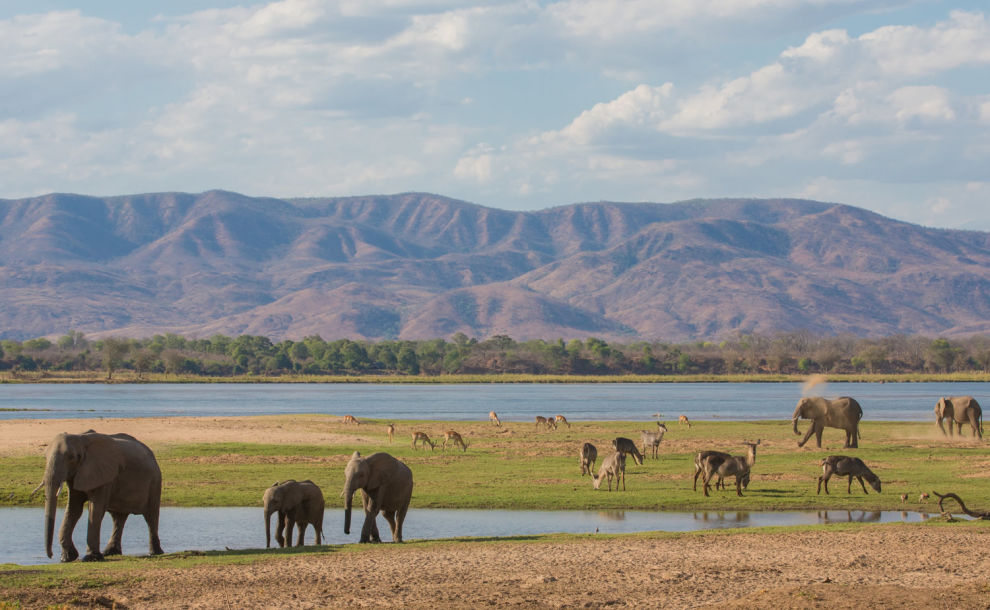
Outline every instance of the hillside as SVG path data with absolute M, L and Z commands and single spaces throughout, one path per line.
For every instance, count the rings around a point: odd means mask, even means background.
M 912 225 L 849 206 L 800 200 L 719 200 L 656 204 L 586 203 L 529 212 L 500 211 L 431 194 L 280 200 L 213 191 L 200 194 L 165 193 L 101 198 L 62 194 L 0 202 L 0 337 L 18 339 L 82 330 L 88 334 L 110 332 L 139 336 L 168 331 L 194 336 L 251 333 L 278 339 L 318 334 L 326 338 L 422 338 L 506 334 L 516 338 L 713 339 L 740 332 L 806 329 L 819 333 L 955 335 L 990 332 L 990 233 L 941 230 Z

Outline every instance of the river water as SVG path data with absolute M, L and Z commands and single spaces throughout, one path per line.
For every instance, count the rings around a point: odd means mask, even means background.
M 861 522 L 917 522 L 928 518 L 927 514 L 904 511 L 830 511 L 734 512 L 699 511 L 694 512 L 602 511 L 525 511 L 412 508 L 407 515 L 403 531 L 405 540 L 463 537 L 516 537 L 552 533 L 625 533 L 645 531 L 681 531 L 778 525 L 805 525 L 854 521 Z M 160 538 L 165 552 L 256 549 L 265 547 L 264 517 L 261 507 L 201 508 L 163 507 L 160 516 Z M 58 562 L 60 553 L 56 530 L 52 560 L 44 552 L 44 516 L 42 508 L 0 508 L 0 562 L 27 565 Z M 350 536 L 343 535 L 343 509 L 327 509 L 324 518 L 324 544 L 357 543 L 363 518 L 359 510 L 355 513 Z M 148 532 L 142 517 L 134 515 L 129 518 L 122 536 L 125 555 L 148 555 Z M 73 540 L 81 555 L 85 553 L 86 520 L 84 515 L 75 529 Z M 106 517 L 101 530 L 101 549 L 111 534 L 112 522 Z M 391 535 L 387 523 L 379 516 L 378 525 L 383 541 L 391 542 Z M 307 544 L 314 544 L 313 529 L 308 528 L 305 539 Z M 63 509 L 59 510 L 55 529 L 60 525 Z M 274 516 L 272 534 L 274 544 Z
M 827 383 L 806 391 L 800 383 L 516 384 L 134 384 L 0 384 L 0 419 L 267 415 L 295 413 L 352 414 L 359 418 L 466 421 L 487 419 L 488 412 L 495 410 L 504 421 L 532 421 L 535 414 L 550 415 L 563 414 L 572 420 L 650 420 L 656 412 L 669 421 L 683 414 L 694 420 L 788 420 L 801 394 L 855 397 L 863 407 L 866 420 L 933 421 L 933 407 L 939 396 L 974 395 L 979 399 L 987 388 L 987 383 L 951 383 Z

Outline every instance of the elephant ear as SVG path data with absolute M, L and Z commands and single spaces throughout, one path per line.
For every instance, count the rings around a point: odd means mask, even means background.
M 85 454 L 77 469 L 73 482 L 73 487 L 82 491 L 89 491 L 110 483 L 118 474 L 124 465 L 124 454 L 118 445 L 112 438 L 102 436 L 93 439 L 87 446 Z

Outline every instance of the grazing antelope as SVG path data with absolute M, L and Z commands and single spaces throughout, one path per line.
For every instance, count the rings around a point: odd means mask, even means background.
M 654 459 L 658 459 L 658 449 L 664 434 L 667 430 L 666 426 L 658 423 L 659 427 L 657 431 L 641 430 L 641 441 L 643 445 L 643 454 L 646 455 L 648 451 L 647 447 L 651 447 L 652 451 L 652 456 Z
M 632 440 L 624 437 L 618 437 L 612 441 L 612 445 L 615 450 L 624 454 L 631 454 L 635 462 L 641 466 L 643 463 L 643 457 Z
M 501 427 L 501 423 L 499 418 L 495 411 L 490 411 L 489 416 L 490 421 L 497 427 Z
M 711 481 L 714 477 L 723 478 L 735 475 L 737 495 L 742 497 L 741 487 L 744 477 L 748 475 L 756 459 L 756 447 L 762 442 L 758 439 L 756 443 L 744 442 L 749 448 L 746 456 L 731 456 L 716 464 L 717 460 L 710 458 L 705 461 L 704 492 L 707 497 Z
M 694 461 L 695 468 L 693 489 L 697 492 L 697 480 L 699 475 L 703 475 L 706 461 L 711 461 L 715 469 L 723 461 L 728 458 L 733 457 L 728 453 L 711 450 L 706 450 L 696 454 Z M 714 487 L 716 490 L 720 488 L 725 489 L 724 479 L 720 477 L 716 479 Z M 742 481 L 742 488 L 746 490 L 750 481 L 750 475 L 747 471 Z
M 412 434 L 412 448 L 416 450 L 417 442 L 421 442 L 421 446 L 428 444 L 433 452 L 435 444 L 429 437 L 426 433 L 417 431 Z
M 451 440 L 454 447 L 460 446 L 462 448 L 462 452 L 466 450 L 467 446 L 459 433 L 453 430 L 447 430 L 444 434 L 444 439 L 442 443 L 442 450 L 445 451 L 447 442 Z
M 566 425 L 569 429 L 571 426 L 565 416 L 559 414 L 554 417 L 555 425 L 555 426 L 562 423 Z
M 541 426 L 546 427 L 547 425 L 547 418 L 543 416 L 535 416 L 535 423 L 538 430 Z
M 818 491 L 819 495 L 823 484 L 828 495 L 828 482 L 832 475 L 848 476 L 847 493 L 851 493 L 851 484 L 854 477 L 858 479 L 864 492 L 869 494 L 862 479 L 865 479 L 877 492 L 881 492 L 881 481 L 865 464 L 860 458 L 837 455 L 833 455 L 822 459 L 821 463 L 823 470 L 823 475 L 818 478 Z
M 361 423 L 352 415 L 348 414 L 343 416 L 342 421 L 343 424 L 351 424 L 358 425 Z
M 626 458 L 624 453 L 617 451 L 604 459 L 598 474 L 593 481 L 593 488 L 598 490 L 603 479 L 608 479 L 608 490 L 611 491 L 611 485 L 614 477 L 616 481 L 616 491 L 619 491 L 619 482 L 621 479 L 623 492 L 625 489 L 625 466 Z
M 546 419 L 546 425 L 548 430 L 557 430 L 557 424 L 554 416 L 548 416 Z
M 691 423 L 688 418 L 687 416 L 683 414 L 679 416 L 679 425 L 684 425 L 684 424 L 688 425 L 689 429 L 691 427 Z
M 581 475 L 584 476 L 585 474 L 594 477 L 594 466 L 597 459 L 597 448 L 592 444 L 588 442 L 585 442 L 580 451 L 580 457 Z
M 389 423 L 386 427 L 386 433 L 388 440 L 389 444 L 392 444 L 394 439 L 395 427 L 393 423 Z
M 930 497 L 928 493 L 922 492 L 919 497 L 919 502 L 922 502 L 926 500 Z

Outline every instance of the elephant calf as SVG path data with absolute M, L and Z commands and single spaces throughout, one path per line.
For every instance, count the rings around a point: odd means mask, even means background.
M 304 545 L 304 535 L 307 525 L 313 525 L 317 545 L 322 544 L 322 532 L 325 503 L 322 492 L 319 487 L 309 480 L 298 482 L 294 480 L 288 480 L 282 483 L 277 482 L 268 488 L 263 496 L 266 536 L 266 548 L 270 548 L 270 518 L 273 513 L 277 513 L 276 541 L 280 547 L 291 546 L 293 527 L 298 526 L 297 546 Z

